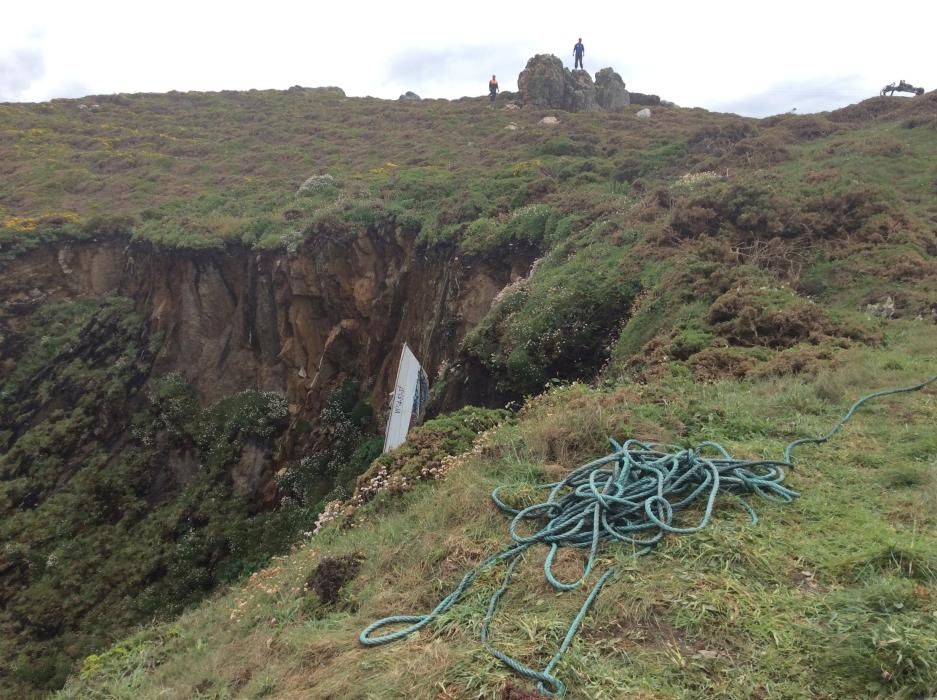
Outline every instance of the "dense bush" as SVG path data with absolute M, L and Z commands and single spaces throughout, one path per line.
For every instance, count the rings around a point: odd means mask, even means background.
M 383 450 L 382 437 L 367 434 L 371 416 L 371 408 L 368 402 L 358 398 L 358 383 L 348 381 L 342 384 L 334 392 L 319 415 L 318 427 L 322 435 L 318 442 L 319 446 L 299 460 L 288 465 L 278 480 L 281 506 L 304 508 L 312 519 L 325 501 L 349 495 L 353 489 L 355 480 Z
M 628 317 L 631 304 L 640 289 L 625 263 L 627 249 L 602 243 L 595 243 L 579 250 L 558 249 L 536 270 L 531 278 L 509 290 L 478 327 L 465 339 L 464 350 L 488 368 L 502 390 L 518 395 L 537 392 L 551 379 L 566 379 L 588 376 L 599 368 L 605 360 L 620 321 Z
M 312 527 L 315 503 L 259 512 L 255 497 L 240 493 L 230 476 L 245 447 L 268 452 L 287 421 L 287 402 L 275 393 L 246 391 L 201 408 L 192 387 L 180 373 L 155 378 L 142 392 L 155 353 L 145 337 L 143 321 L 127 299 L 50 303 L 37 310 L 25 332 L 22 356 L 0 391 L 0 539 L 0 619 L 1 687 L 9 696 L 60 686 L 75 661 L 132 625 L 155 616 L 173 615 L 222 584 L 257 569 Z M 370 416 L 367 406 L 342 395 L 339 408 L 355 429 L 335 446 L 355 467 L 338 466 L 327 487 L 338 479 L 349 487 L 380 449 L 360 429 Z

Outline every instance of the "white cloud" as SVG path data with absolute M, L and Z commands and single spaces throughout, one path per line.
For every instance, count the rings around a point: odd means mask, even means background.
M 15 100 L 26 90 L 40 79 L 45 72 L 44 57 L 40 51 L 30 48 L 17 48 L 0 54 L 0 102 Z
M 573 42 L 581 35 L 586 46 L 585 67 L 593 73 L 608 64 L 620 73 L 631 90 L 654 93 L 683 105 L 738 110 L 748 114 L 836 107 L 875 94 L 885 83 L 902 78 L 932 88 L 937 81 L 929 41 L 909 40 L 905 27 L 931 27 L 937 17 L 937 4 L 893 0 L 884 11 L 866 4 L 795 0 L 774 4 L 728 0 L 628 3 L 600 1 L 577 7 L 565 2 L 507 3 L 484 0 L 453 5 L 424 1 L 321 3 L 167 0 L 157 3 L 129 3 L 124 0 L 35 0 L 29 3 L 8 3 L 0 28 L 0 46 L 14 47 L 0 56 L 0 96 L 18 100 L 42 100 L 73 93 L 76 84 L 94 92 L 283 88 L 293 85 L 340 85 L 350 94 L 394 98 L 407 89 L 432 98 L 483 94 L 490 74 L 497 73 L 503 89 L 516 89 L 516 76 L 534 53 L 554 53 L 570 65 Z M 42 57 L 38 63 L 10 61 L 16 51 Z M 901 30 L 889 30 L 895 17 Z
M 871 93 L 860 75 L 813 78 L 797 81 L 784 81 L 768 86 L 762 92 L 716 101 L 710 107 L 716 111 L 732 112 L 759 117 L 767 116 L 795 110 L 799 114 L 830 110 L 865 99 L 875 93 Z

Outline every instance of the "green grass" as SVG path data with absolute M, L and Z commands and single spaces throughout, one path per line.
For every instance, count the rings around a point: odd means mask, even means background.
M 487 598 L 498 584 L 497 572 L 483 575 L 465 599 L 431 627 L 405 641 L 372 650 L 357 646 L 357 632 L 384 614 L 425 612 L 471 565 L 506 542 L 506 521 L 487 501 L 494 485 L 534 483 L 557 470 L 604 451 L 604 434 L 678 440 L 718 439 L 738 456 L 780 456 L 784 443 L 798 435 L 822 433 L 855 397 L 870 389 L 909 383 L 934 371 L 935 350 L 918 351 L 930 333 L 908 322 L 899 326 L 904 339 L 888 349 L 852 349 L 849 364 L 830 374 L 847 401 L 826 401 L 815 385 L 798 378 L 721 382 L 702 393 L 688 380 L 604 390 L 577 385 L 557 388 L 529 402 L 516 423 L 494 431 L 439 484 L 420 486 L 373 511 L 359 510 L 352 530 L 327 529 L 260 574 L 172 624 L 148 628 L 105 655 L 87 660 L 81 678 L 73 678 L 61 697 L 152 695 L 186 696 L 199 691 L 217 697 L 246 693 L 258 683 L 278 697 L 495 697 L 506 684 L 527 685 L 482 651 L 477 636 Z M 937 518 L 933 517 L 934 480 L 908 485 L 892 473 L 910 459 L 924 470 L 937 470 L 937 448 L 930 428 L 937 417 L 937 394 L 932 390 L 871 403 L 829 445 L 801 448 L 788 481 L 803 494 L 790 507 L 754 501 L 762 522 L 753 527 L 740 507 L 722 499 L 713 526 L 699 535 L 668 539 L 652 555 L 636 560 L 612 545 L 601 550 L 602 566 L 619 566 L 557 670 L 573 697 L 917 697 L 937 692 Z M 533 552 L 506 596 L 494 627 L 498 645 L 536 667 L 551 655 L 583 597 L 580 592 L 557 594 L 546 586 Z M 323 556 L 361 553 L 361 573 L 344 587 L 335 608 L 308 618 L 302 581 Z M 681 429 L 689 415 L 712 416 L 690 433 Z
M 427 226 L 427 237 L 460 235 L 453 228 L 482 216 L 493 217 L 541 200 L 569 210 L 571 195 L 598 185 L 589 206 L 602 206 L 610 185 L 639 181 L 647 189 L 690 171 L 706 169 L 712 150 L 707 135 L 721 124 L 729 133 L 738 118 L 663 107 L 652 126 L 623 115 L 578 115 L 553 129 L 538 128 L 539 111 L 506 112 L 486 108 L 483 100 L 423 102 L 418 105 L 293 91 L 99 95 L 100 110 L 80 110 L 77 99 L 34 105 L 4 105 L 0 112 L 0 153 L 6 185 L 0 196 L 0 244 L 6 250 L 49 230 L 75 234 L 81 223 L 102 215 L 131 217 L 135 235 L 183 247 L 217 246 L 232 240 L 265 247 L 285 247 L 293 235 L 307 231 L 310 217 L 342 200 L 376 200 L 397 213 Z M 296 195 L 305 178 L 326 172 L 335 178 L 336 186 L 311 197 Z M 916 154 L 926 152 L 928 129 L 903 129 L 901 135 Z M 785 125 L 759 126 L 747 119 L 745 134 L 788 133 Z M 927 171 L 910 166 L 916 188 Z M 746 159 L 728 154 L 733 166 L 746 168 Z M 298 211 L 303 217 L 284 220 L 285 211 Z M 520 128 L 516 133 L 503 130 L 513 120 Z M 823 139 L 807 144 L 812 149 L 826 143 Z
M 485 502 L 494 484 L 533 481 L 603 452 L 607 435 L 724 442 L 742 456 L 777 456 L 787 440 L 829 427 L 847 401 L 868 390 L 933 374 L 937 270 L 933 229 L 936 131 L 920 120 L 935 96 L 900 103 L 875 99 L 834 114 L 754 120 L 662 106 L 648 122 L 626 113 L 564 115 L 556 129 L 537 125 L 545 111 L 489 109 L 485 100 L 409 104 L 291 91 L 100 96 L 101 110 L 78 110 L 78 101 L 0 106 L 0 263 L 15 271 L 60 241 L 116 237 L 189 251 L 226 247 L 232 255 L 313 255 L 322 239 L 351 245 L 359 235 L 413 243 L 417 257 L 541 261 L 518 276 L 465 338 L 433 396 L 469 381 L 490 404 L 530 399 L 466 458 L 449 459 L 505 415 L 476 408 L 441 416 L 394 455 L 371 462 L 380 439 L 365 434 L 366 408 L 345 400 L 330 401 L 329 415 L 300 417 L 293 431 L 329 424 L 329 438 L 312 440 L 309 453 L 284 455 L 278 503 L 257 504 L 232 487 L 231 475 L 244 447 L 267 448 L 288 422 L 276 398 L 247 391 L 201 407 L 185 383 L 151 372 L 158 344 L 128 302 L 117 299 L 14 305 L 2 313 L 0 419 L 4 552 L 0 567 L 5 629 L 0 665 L 11 693 L 60 685 L 79 659 L 94 651 L 64 696 L 494 697 L 511 676 L 476 644 L 479 612 L 498 577 L 486 574 L 465 602 L 412 642 L 370 651 L 355 645 L 356 630 L 390 610 L 428 610 L 471 563 L 503 542 L 504 522 Z M 914 697 L 933 692 L 935 441 L 933 392 L 870 407 L 840 439 L 808 454 L 790 478 L 805 495 L 791 507 L 762 506 L 763 524 L 748 529 L 742 509 L 731 505 L 706 534 L 669 542 L 640 563 L 608 551 L 622 568 L 559 669 L 578 697 Z M 531 662 L 548 656 L 578 605 L 577 595 L 556 596 L 536 581 L 536 562 L 527 562 L 531 582 L 509 593 L 496 635 L 509 651 Z M 319 510 L 373 481 L 384 466 L 394 474 L 391 491 L 369 496 L 318 536 L 243 583 L 236 583 L 311 530 Z M 357 553 L 365 563 L 332 610 L 311 599 L 302 584 L 323 556 Z M 195 460 L 198 476 L 154 488 L 166 439 L 175 463 Z M 156 614 L 171 616 L 210 594 L 217 599 L 103 651 L 115 636 Z M 894 320 L 864 312 L 887 297 L 895 302 Z M 102 405 L 113 412 L 113 432 L 95 435 Z M 308 176 L 329 173 L 333 182 L 299 193 Z M 436 487 L 422 482 L 449 473 Z
M 604 361 L 609 338 L 620 321 L 628 316 L 632 302 L 639 292 L 639 283 L 629 278 L 633 274 L 624 263 L 628 255 L 627 246 L 610 244 L 593 234 L 588 241 L 577 245 L 568 240 L 557 247 L 541 264 L 531 278 L 517 285 L 506 294 L 464 342 L 467 353 L 481 362 L 504 390 L 523 395 L 537 393 L 548 380 L 580 377 L 596 371 Z

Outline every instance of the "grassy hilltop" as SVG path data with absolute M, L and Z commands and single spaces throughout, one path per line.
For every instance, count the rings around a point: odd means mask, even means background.
M 367 464 L 351 444 L 341 458 L 349 485 L 359 472 L 357 500 L 330 506 L 319 534 L 308 536 L 319 508 L 243 515 L 219 483 L 205 483 L 156 517 L 121 479 L 75 478 L 53 510 L 23 508 L 23 494 L 57 477 L 47 444 L 90 427 L 77 419 L 54 421 L 1 458 L 4 555 L 0 562 L 0 593 L 16 597 L 17 615 L 5 619 L 6 693 L 40 693 L 72 674 L 60 697 L 528 698 L 533 688 L 486 654 L 477 639 L 485 604 L 500 582 L 498 568 L 480 577 L 462 603 L 413 638 L 376 649 L 360 648 L 356 634 L 378 616 L 426 612 L 477 562 L 507 542 L 506 522 L 487 497 L 498 484 L 519 484 L 519 494 L 607 451 L 606 437 L 722 442 L 738 457 L 779 457 L 787 441 L 827 430 L 854 399 L 873 389 L 909 384 L 937 373 L 937 97 L 875 98 L 832 113 L 752 119 L 673 107 L 654 108 L 652 117 L 489 108 L 487 99 L 401 103 L 295 89 L 276 92 L 123 95 L 0 107 L 0 262 L 6 269 L 50 241 L 126 237 L 180 250 L 284 250 L 324 237 L 346 241 L 364 230 L 402 231 L 419 237 L 421 254 L 444 248 L 480 262 L 516 249 L 536 251 L 533 271 L 504 290 L 433 386 L 434 395 L 457 393 L 467 378 L 489 389 L 475 395 L 516 399 L 517 412 L 466 409 L 425 426 L 400 451 Z M 713 526 L 699 535 L 666 539 L 652 555 L 634 560 L 624 548 L 604 547 L 601 566 L 619 565 L 557 670 L 573 698 L 925 697 L 937 687 L 937 388 L 868 405 L 830 445 L 801 448 L 788 481 L 803 496 L 790 506 L 753 502 L 762 521 L 754 528 L 736 502 L 720 499 Z M 230 454 L 226 436 L 271 431 L 265 416 L 198 442 L 211 425 L 233 426 L 229 404 L 198 408 L 172 378 L 139 376 L 138 365 L 114 366 L 119 352 L 147 355 L 146 325 L 120 298 L 36 312 L 29 363 L 11 370 L 0 396 L 0 418 L 11 421 L 22 412 L 29 382 L 53 392 L 58 348 L 74 346 L 72 316 L 94 313 L 116 348 L 104 368 L 70 369 L 93 389 L 85 403 L 105 402 L 131 384 L 149 383 L 147 411 L 178 418 L 218 470 Z M 541 668 L 561 640 L 585 593 L 557 594 L 543 582 L 541 558 L 529 556 L 502 602 L 495 642 L 525 662 Z M 161 536 L 188 508 L 216 496 L 211 518 L 236 524 L 211 536 L 249 541 L 251 550 L 175 607 L 212 597 L 171 620 L 164 609 L 176 588 L 207 565 Z M 107 595 L 92 594 L 72 572 L 54 569 L 63 520 L 88 550 L 107 533 Z M 124 554 L 143 572 L 145 557 L 175 557 L 172 582 L 137 589 L 120 581 Z M 31 610 L 68 616 L 70 637 L 24 636 Z M 128 435 L 126 443 L 147 458 L 123 463 L 130 480 L 159 463 Z M 146 529 L 167 552 L 139 552 L 133 537 Z M 253 516 L 292 523 L 274 538 Z M 96 531 L 82 529 L 89 502 L 101 509 Z M 570 554 L 559 565 L 572 578 L 579 558 Z M 560 117 L 556 127 L 538 123 L 548 113 Z

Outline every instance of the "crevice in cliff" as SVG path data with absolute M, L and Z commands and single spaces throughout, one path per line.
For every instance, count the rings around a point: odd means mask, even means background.
M 375 410 L 375 428 L 391 386 L 401 343 L 413 346 L 430 376 L 455 361 L 462 338 L 484 316 L 497 293 L 524 272 L 536 256 L 536 250 L 512 250 L 483 257 L 460 257 L 455 250 L 420 248 L 414 235 L 388 226 L 354 235 L 307 242 L 293 254 L 281 251 L 261 253 L 237 246 L 211 251 L 186 251 L 114 236 L 86 241 L 68 241 L 30 251 L 9 263 L 0 285 L 5 302 L 0 310 L 0 331 L 5 337 L 0 364 L 16 353 L 16 319 L 51 299 L 103 298 L 115 293 L 132 299 L 157 347 L 152 376 L 179 371 L 193 384 L 203 405 L 246 389 L 275 392 L 287 397 L 293 421 L 313 421 L 332 388 L 348 378 L 359 382 Z M 444 403 L 449 409 L 479 397 L 448 391 Z

